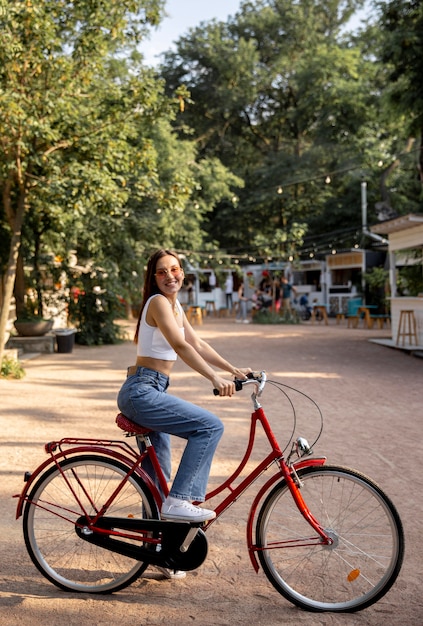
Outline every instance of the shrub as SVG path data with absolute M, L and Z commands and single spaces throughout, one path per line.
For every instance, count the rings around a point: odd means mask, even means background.
M 4 356 L 2 360 L 1 367 L 1 377 L 5 378 L 14 379 L 22 379 L 25 375 L 25 371 L 20 363 L 15 359 L 8 356 Z
M 299 324 L 300 320 L 298 314 L 294 311 L 282 313 L 272 312 L 267 310 L 263 310 L 256 313 L 253 318 L 253 323 L 262 324 Z

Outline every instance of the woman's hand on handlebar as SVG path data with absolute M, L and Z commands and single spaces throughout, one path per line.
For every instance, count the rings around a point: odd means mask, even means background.
M 237 379 L 244 380 L 246 379 L 248 374 L 252 372 L 251 368 L 234 368 L 233 373 L 232 371 L 233 376 Z
M 251 368 L 234 368 L 232 373 L 235 378 L 235 381 L 229 381 L 218 376 L 212 381 L 214 387 L 213 391 L 214 395 L 227 396 L 232 396 L 240 387 L 236 385 L 236 381 L 242 380 L 246 380 L 252 372 Z
M 231 396 L 236 392 L 235 386 L 235 382 L 227 380 L 219 376 L 213 377 L 212 383 L 214 388 L 213 391 L 214 395 L 225 396 Z

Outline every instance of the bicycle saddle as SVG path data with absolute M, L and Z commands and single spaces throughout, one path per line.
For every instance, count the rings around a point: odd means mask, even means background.
M 126 432 L 130 434 L 141 435 L 145 435 L 151 432 L 151 429 L 140 425 L 131 420 L 121 413 L 119 413 L 116 418 L 116 423 L 119 428 Z

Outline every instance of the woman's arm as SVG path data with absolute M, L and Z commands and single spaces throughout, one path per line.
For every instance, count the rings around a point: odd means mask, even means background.
M 184 337 L 173 313 L 171 305 L 167 299 L 157 297 L 150 304 L 148 313 L 151 321 L 155 323 L 171 346 L 182 360 L 193 369 L 212 382 L 213 387 L 219 390 L 220 395 L 225 396 L 231 396 L 235 391 L 235 387 L 233 381 L 228 381 L 224 379 L 214 371 L 210 365 L 222 368 L 242 378 L 245 377 L 241 371 L 234 368 L 209 347 L 218 359 L 212 359 L 209 363 L 196 348 L 199 344 L 194 341 L 194 345 L 191 344 L 192 337 L 196 336 L 184 313 L 183 315 L 183 321 L 185 333 Z M 227 367 L 221 367 L 225 363 Z
M 184 321 L 185 335 L 185 339 L 206 362 L 213 366 L 225 371 L 238 378 L 244 379 L 246 374 L 252 371 L 250 368 L 239 368 L 231 364 L 218 353 L 210 344 L 198 337 L 191 325 L 185 317 Z

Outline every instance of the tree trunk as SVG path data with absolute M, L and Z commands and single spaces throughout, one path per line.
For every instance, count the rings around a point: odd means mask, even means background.
M 2 307 L 0 315 L 0 366 L 2 361 L 3 356 L 5 339 L 10 307 L 12 300 L 16 274 L 19 251 L 21 243 L 21 232 L 25 209 L 25 193 L 23 190 L 19 196 L 17 209 L 13 219 L 10 219 L 12 230 L 12 235 L 8 263 L 5 276 L 3 298 Z M 6 200 L 8 207 L 10 207 L 10 196 Z
M 22 254 L 22 248 L 20 248 L 18 255 L 15 280 L 14 287 L 14 292 L 16 311 L 16 315 L 19 319 L 24 314 L 25 308 L 25 292 L 24 269 L 24 262 Z

